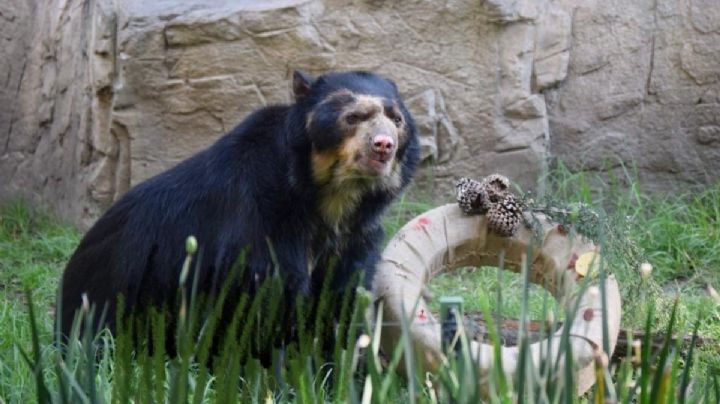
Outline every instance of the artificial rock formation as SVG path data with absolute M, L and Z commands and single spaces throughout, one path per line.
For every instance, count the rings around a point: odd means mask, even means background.
M 574 9 L 571 54 L 567 78 L 556 88 L 545 92 L 552 137 L 551 152 L 569 164 L 571 168 L 612 171 L 622 177 L 625 167 L 636 166 L 645 187 L 656 190 L 669 190 L 685 186 L 717 182 L 720 178 L 720 42 L 720 3 L 716 0 L 644 0 L 636 1 L 609 0 L 587 2 L 587 6 Z
M 710 182 L 720 174 L 720 12 L 712 0 L 573 1 L 569 0 L 465 0 L 384 2 L 375 0 L 160 0 L 15 0 L 0 3 L 0 34 L 6 46 L 0 47 L 0 198 L 21 195 L 47 205 L 85 227 L 131 186 L 157 173 L 213 142 L 258 106 L 289 101 L 289 76 L 294 67 L 314 73 L 344 69 L 369 69 L 394 78 L 418 121 L 426 164 L 417 182 L 450 198 L 454 179 L 463 175 L 478 177 L 496 171 L 531 186 L 551 161 L 551 155 L 576 169 L 615 170 L 636 163 L 643 183 L 659 190 Z

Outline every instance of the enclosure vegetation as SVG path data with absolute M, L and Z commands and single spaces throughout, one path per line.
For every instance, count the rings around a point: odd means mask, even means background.
M 414 353 L 406 339 L 400 340 L 398 351 L 378 355 L 376 325 L 365 315 L 371 300 L 362 290 L 354 307 L 346 303 L 343 316 L 355 325 L 337 332 L 350 343 L 336 347 L 331 365 L 321 355 L 308 325 L 300 322 L 299 341 L 288 346 L 283 369 L 265 369 L 249 357 L 248 343 L 264 325 L 261 319 L 237 321 L 224 327 L 235 327 L 239 340 L 227 345 L 207 367 L 207 346 L 214 327 L 211 307 L 189 307 L 177 330 L 178 356 L 165 356 L 159 315 L 147 328 L 156 344 L 152 351 L 143 345 L 135 352 L 123 330 L 114 337 L 104 333 L 96 338 L 112 349 L 85 339 L 70 345 L 63 361 L 53 341 L 53 322 L 59 275 L 81 236 L 75 229 L 19 202 L 4 204 L 0 216 L 0 403 L 44 401 L 67 402 L 252 402 L 287 401 L 310 402 L 384 402 L 391 400 L 414 402 L 474 402 L 485 393 L 477 387 L 477 375 L 462 350 L 436 374 L 428 375 L 412 366 Z M 631 402 L 648 403 L 692 401 L 712 403 L 720 401 L 720 302 L 712 287 L 720 288 L 720 182 L 700 192 L 666 196 L 644 194 L 637 182 L 625 178 L 602 183 L 590 174 L 569 172 L 560 167 L 549 178 L 549 198 L 534 197 L 538 205 L 590 206 L 601 217 L 594 229 L 576 221 L 578 230 L 594 233 L 605 254 L 608 267 L 619 280 L 623 297 L 623 329 L 644 332 L 638 352 L 626 352 L 625 359 L 608 363 L 598 356 L 599 382 L 585 397 L 574 397 L 572 375 L 561 372 L 556 380 L 548 377 L 559 364 L 530 364 L 520 368 L 520 382 L 512 382 L 499 373 L 490 375 L 490 394 L 492 402 L 511 402 L 522 396 L 530 402 Z M 502 316 L 509 318 L 561 319 L 572 315 L 560 307 L 548 306 L 540 289 L 533 288 L 524 300 L 522 291 L 529 287 L 520 276 L 498 275 L 498 271 L 486 268 L 471 268 L 438 277 L 431 286 L 434 296 L 463 295 L 467 311 L 483 312 L 490 320 L 498 307 L 497 290 L 502 290 Z M 414 189 L 412 194 L 393 206 L 385 221 L 387 233 L 392 236 L 410 218 L 435 206 L 421 189 Z M 254 319 L 261 299 L 242 301 L 246 319 Z M 642 277 L 639 268 L 643 262 L 653 265 L 650 276 Z M 657 350 L 651 349 L 652 333 L 661 335 Z M 406 371 L 396 371 L 402 359 Z M 490 321 L 491 338 L 497 338 Z

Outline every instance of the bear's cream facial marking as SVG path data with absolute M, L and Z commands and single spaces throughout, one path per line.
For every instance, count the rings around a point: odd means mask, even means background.
M 371 95 L 353 93 L 348 90 L 342 90 L 329 95 L 321 104 L 338 105 L 334 125 L 336 146 L 322 149 L 314 146 L 311 158 L 313 179 L 320 187 L 320 210 L 327 223 L 336 227 L 356 208 L 364 194 L 372 190 L 382 189 L 393 192 L 401 187 L 400 166 L 397 160 L 397 150 L 407 138 L 405 124 L 402 114 L 394 101 Z M 311 113 L 308 119 L 308 128 L 312 129 L 315 115 Z
M 314 143 L 312 159 L 313 178 L 320 185 L 324 185 L 333 178 L 348 179 L 363 179 L 369 182 L 384 181 L 384 177 L 392 174 L 397 150 L 406 139 L 405 124 L 401 113 L 393 101 L 378 97 L 366 95 L 353 95 L 347 89 L 330 95 L 321 104 L 335 102 L 342 98 L 344 103 L 336 112 L 337 117 L 332 128 L 322 128 L 326 131 L 330 130 L 334 133 L 324 135 L 322 147 Z M 316 110 L 309 114 L 307 125 L 310 130 L 314 129 Z M 326 143 L 332 143 L 333 147 L 328 147 Z

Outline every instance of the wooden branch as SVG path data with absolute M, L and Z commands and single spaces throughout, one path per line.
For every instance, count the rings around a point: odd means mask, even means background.
M 614 353 L 611 359 L 616 362 L 632 354 L 632 340 L 644 340 L 645 335 L 644 331 L 621 329 L 618 338 Z M 516 319 L 494 319 L 496 324 L 500 322 L 500 331 L 499 336 L 503 346 L 516 346 L 518 342 L 520 329 L 520 321 Z M 480 342 L 485 341 L 490 341 L 490 333 L 482 313 L 466 313 L 465 317 L 466 327 L 471 329 L 473 339 Z M 527 333 L 530 343 L 536 342 L 546 337 L 549 333 L 562 327 L 562 323 L 557 323 L 555 330 L 551 329 L 549 324 L 540 321 L 532 320 L 528 322 Z M 681 355 L 686 355 L 692 341 L 692 336 L 688 335 L 681 337 L 673 336 L 670 345 L 674 346 L 681 341 Z M 657 333 L 651 335 L 651 350 L 653 354 L 661 349 L 665 341 L 665 334 Z M 695 342 L 696 348 L 717 343 L 714 339 L 698 336 Z M 633 336 L 628 340 L 628 335 Z

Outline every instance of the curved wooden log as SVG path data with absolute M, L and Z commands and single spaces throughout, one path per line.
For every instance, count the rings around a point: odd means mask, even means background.
M 577 316 L 571 321 L 570 344 L 578 373 L 578 394 L 587 391 L 595 381 L 593 359 L 596 347 L 603 347 L 603 329 L 600 294 L 586 292 L 579 296 L 578 275 L 574 268 L 578 257 L 590 252 L 598 252 L 598 248 L 590 241 L 580 236 L 569 237 L 564 230 L 541 215 L 536 215 L 541 229 L 539 241 L 533 242 L 533 232 L 522 226 L 515 236 L 506 239 L 489 232 L 483 215 L 466 215 L 453 203 L 429 211 L 411 220 L 392 239 L 385 250 L 374 280 L 373 291 L 376 299 L 382 300 L 384 325 L 381 336 L 381 345 L 385 353 L 392 352 L 401 335 L 400 321 L 403 315 L 407 319 L 415 352 L 420 352 L 418 360 L 429 370 L 436 370 L 444 359 L 441 346 L 439 321 L 432 315 L 423 296 L 427 284 L 436 274 L 467 266 L 498 266 L 499 256 L 504 252 L 504 269 L 519 272 L 527 259 L 529 263 L 531 281 L 544 287 L 553 294 L 560 303 L 572 308 L 579 301 Z M 611 275 L 605 280 L 609 357 L 616 344 L 620 325 L 621 303 L 617 281 Z M 550 341 L 544 340 L 533 343 L 529 346 L 531 358 L 536 365 L 550 353 L 557 358 L 562 330 L 558 330 Z M 478 361 L 482 385 L 494 362 L 492 345 L 471 341 L 471 352 Z M 515 377 L 519 347 L 501 347 L 504 373 L 510 378 Z

